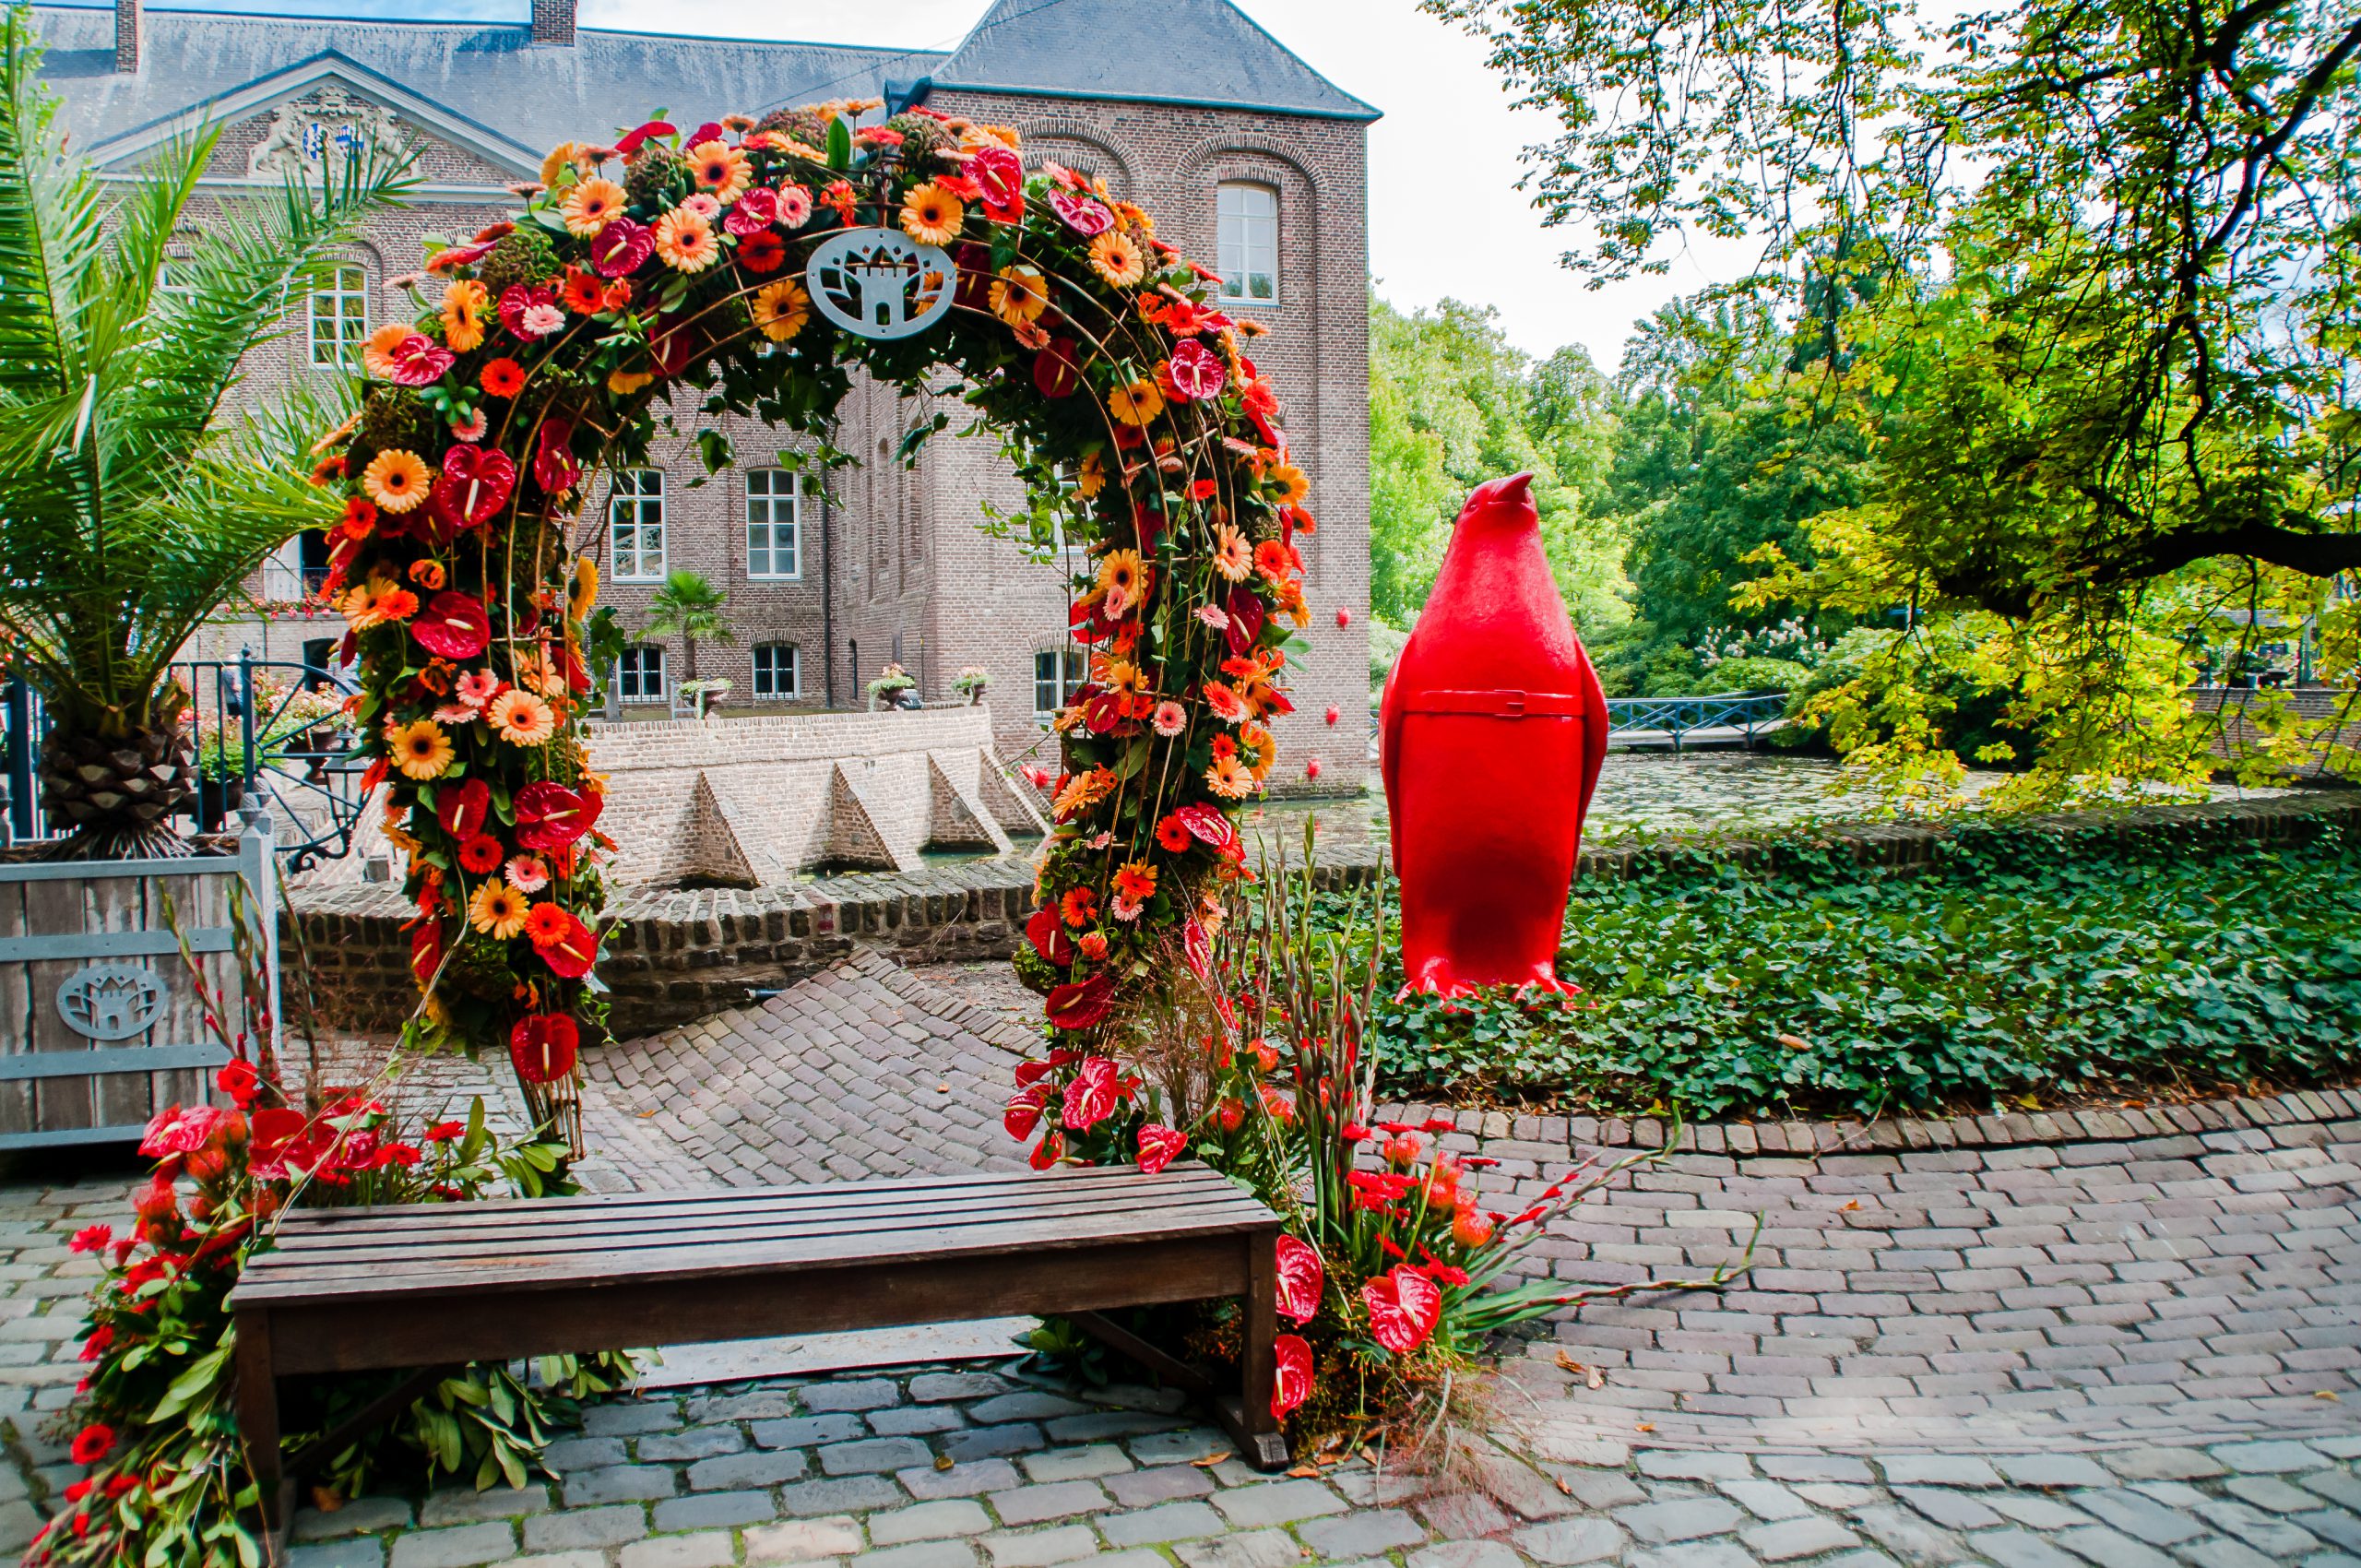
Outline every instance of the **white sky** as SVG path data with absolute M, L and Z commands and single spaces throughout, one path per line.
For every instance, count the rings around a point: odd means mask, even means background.
M 1399 307 L 1430 305 L 1447 295 L 1497 307 L 1511 340 L 1537 356 L 1579 342 L 1610 373 L 1635 322 L 1672 298 L 1745 271 L 1752 255 L 1742 245 L 1714 244 L 1675 258 L 1670 273 L 1593 291 L 1558 261 L 1570 235 L 1545 228 L 1515 184 L 1521 148 L 1547 137 L 1554 122 L 1539 114 L 1515 113 L 1476 41 L 1416 10 L 1414 0 L 1233 0 L 1260 24 L 1335 83 L 1386 112 L 1370 129 L 1370 266 L 1382 295 Z M 989 0 L 581 0 L 582 26 L 724 36 L 763 36 L 917 48 L 949 49 L 982 13 Z M 309 14 L 522 18 L 523 0 L 151 0 L 158 7 Z

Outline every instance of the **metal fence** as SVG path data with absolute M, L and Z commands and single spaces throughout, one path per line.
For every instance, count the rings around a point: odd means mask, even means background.
M 1783 724 L 1789 694 L 1779 692 L 1654 698 L 1650 697 L 1608 698 L 1611 738 L 1630 742 L 1664 739 L 1678 754 L 1691 736 L 1707 731 L 1714 739 L 1739 739 L 1750 747 L 1758 737 Z
M 359 786 L 366 765 L 350 757 L 356 732 L 342 710 L 344 699 L 358 688 L 343 672 L 309 664 L 258 660 L 243 653 L 236 660 L 188 660 L 172 665 L 172 677 L 190 697 L 187 719 L 198 770 L 197 788 L 179 810 L 194 831 L 210 833 L 234 827 L 236 812 L 248 805 L 266 809 L 272 819 L 283 874 L 292 875 L 348 851 L 364 803 Z M 21 843 L 63 836 L 41 805 L 37 760 L 49 724 L 39 695 L 20 678 L 10 678 L 0 696 L 0 780 L 6 781 L 5 811 L 0 811 L 0 842 Z

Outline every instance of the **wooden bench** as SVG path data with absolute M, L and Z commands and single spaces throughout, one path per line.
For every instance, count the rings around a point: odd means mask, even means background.
M 280 1218 L 273 1250 L 252 1257 L 229 1300 L 235 1315 L 239 1417 L 269 1528 L 284 1530 L 297 1477 L 362 1428 L 390 1417 L 458 1363 L 1046 1313 L 1064 1316 L 1206 1399 L 1245 1458 L 1266 1470 L 1286 1464 L 1286 1448 L 1272 1415 L 1278 1217 L 1208 1169 L 1190 1164 L 1153 1176 L 1123 1168 L 703 1193 L 291 1211 Z M 1228 1296 L 1241 1297 L 1245 1313 L 1242 1388 L 1233 1395 L 1097 1313 L 1110 1309 Z M 423 1368 L 420 1374 L 306 1449 L 281 1459 L 277 1380 L 287 1375 Z

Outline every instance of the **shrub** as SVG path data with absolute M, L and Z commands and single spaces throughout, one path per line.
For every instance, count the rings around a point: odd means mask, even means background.
M 1799 662 L 1776 657 L 1743 656 L 1726 659 L 1706 666 L 1695 679 L 1695 690 L 1699 695 L 1792 691 L 1806 683 L 1813 674 L 1810 667 Z

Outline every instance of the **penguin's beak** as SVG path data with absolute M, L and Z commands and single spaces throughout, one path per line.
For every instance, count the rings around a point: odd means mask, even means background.
M 1513 505 L 1526 500 L 1535 476 L 1531 471 L 1519 473 L 1501 482 L 1494 500 Z

